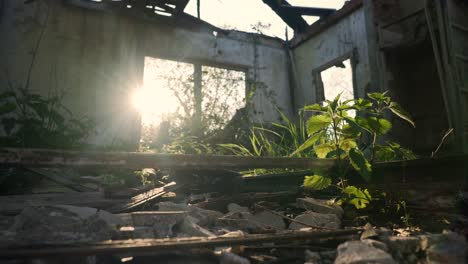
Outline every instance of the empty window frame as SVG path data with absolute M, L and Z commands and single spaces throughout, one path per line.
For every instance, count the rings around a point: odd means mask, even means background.
M 148 128 L 158 130 L 163 121 L 166 125 L 169 119 L 172 126 L 180 126 L 182 122 L 192 121 L 192 125 L 203 131 L 210 131 L 223 128 L 232 118 L 237 110 L 245 106 L 246 88 L 246 71 L 196 63 L 186 63 L 150 57 L 146 57 L 145 60 L 143 88 L 134 97 L 134 103 L 141 113 L 143 130 L 143 134 Z
M 354 99 L 356 96 L 356 91 L 354 77 L 354 70 L 355 60 L 353 54 L 348 54 L 332 61 L 318 68 L 313 71 L 313 78 L 315 83 L 316 93 L 316 101 L 332 100 L 339 94 L 341 94 L 341 99 L 345 100 L 350 99 Z

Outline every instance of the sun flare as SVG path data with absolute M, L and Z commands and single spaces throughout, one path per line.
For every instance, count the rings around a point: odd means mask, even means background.
M 177 103 L 172 95 L 169 90 L 164 87 L 156 82 L 152 82 L 152 83 L 144 86 L 134 91 L 131 99 L 134 107 L 140 112 L 143 124 L 155 123 L 159 123 L 163 115 L 171 113 L 175 111 Z

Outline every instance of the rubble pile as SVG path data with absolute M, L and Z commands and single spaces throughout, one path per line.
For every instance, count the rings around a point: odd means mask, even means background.
M 363 227 L 343 227 L 342 220 L 344 212 L 342 208 L 336 205 L 329 205 L 326 201 L 310 198 L 297 198 L 296 203 L 283 206 L 273 203 L 259 202 L 249 207 L 232 202 L 227 205 L 224 211 L 219 211 L 200 208 L 195 204 L 168 202 L 155 203 L 154 210 L 123 213 L 112 213 L 92 208 L 63 205 L 25 207 L 21 213 L 12 218 L 2 220 L 1 245 L 7 246 L 18 245 L 67 245 L 125 240 L 183 238 L 230 239 L 247 239 L 258 234 L 271 234 L 279 236 L 286 233 L 298 233 L 311 231 L 326 232 L 348 229 L 357 229 L 356 235 L 324 237 L 319 239 L 272 243 L 251 243 L 219 246 L 208 249 L 210 257 L 202 260 L 194 257 L 178 262 L 172 257 L 170 261 L 163 263 L 298 263 L 321 264 L 334 263 L 340 264 L 349 263 L 466 263 L 468 244 L 463 236 L 448 231 L 441 234 L 423 234 L 408 236 L 397 235 L 393 230 L 374 227 L 368 224 Z M 84 263 L 120 263 L 108 258 L 79 258 Z M 129 263 L 148 263 L 142 259 L 151 260 L 151 256 L 125 258 L 121 256 L 117 260 L 125 260 Z M 202 253 L 190 251 L 195 257 Z M 298 213 L 292 215 L 290 206 Z M 44 261 L 40 263 L 57 263 Z

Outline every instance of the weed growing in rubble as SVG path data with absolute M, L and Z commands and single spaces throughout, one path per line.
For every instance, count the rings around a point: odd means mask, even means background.
M 267 128 L 262 125 L 255 126 L 250 129 L 249 144 L 247 147 L 239 144 L 218 144 L 223 148 L 231 152 L 236 155 L 245 156 L 287 156 L 292 152 L 299 148 L 308 139 L 305 125 L 302 121 L 298 125 L 280 111 L 278 111 L 282 122 L 273 122 L 270 127 Z M 296 155 L 300 157 L 306 157 L 313 154 L 313 150 L 304 150 Z M 298 115 L 302 120 L 302 112 Z
M 339 189 L 343 195 L 339 202 L 347 202 L 359 209 L 364 208 L 368 205 L 372 198 L 368 190 L 348 185 L 345 176 L 352 167 L 365 181 L 369 181 L 372 174 L 372 162 L 377 161 L 386 161 L 396 159 L 410 159 L 415 157 L 413 153 L 392 142 L 388 142 L 379 145 L 379 138 L 391 131 L 392 125 L 386 117 L 388 113 L 392 113 L 414 126 L 413 122 L 410 117 L 400 106 L 384 93 L 368 93 L 369 99 L 363 99 L 340 101 L 340 94 L 332 101 L 327 100 L 322 104 L 307 105 L 303 110 L 316 113 L 307 120 L 306 124 L 308 139 L 290 155 L 292 156 L 312 148 L 318 158 L 334 158 L 338 160 L 337 168 L 329 172 L 324 172 L 305 177 L 304 187 L 313 190 L 321 190 L 333 186 Z

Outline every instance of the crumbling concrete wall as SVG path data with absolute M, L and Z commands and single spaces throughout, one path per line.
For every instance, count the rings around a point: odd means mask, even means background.
M 356 96 L 361 97 L 365 95 L 366 88 L 370 82 L 369 61 L 369 56 L 364 9 L 361 7 L 338 21 L 324 30 L 308 38 L 293 49 L 294 61 L 297 71 L 296 75 L 297 85 L 295 91 L 295 104 L 298 109 L 305 105 L 317 102 L 319 98 L 316 98 L 318 88 L 314 82 L 313 75 L 314 70 L 341 57 L 354 53 L 356 64 L 354 70 L 354 82 L 356 86 L 354 90 L 357 92 Z
M 168 26 L 108 12 L 101 12 L 67 5 L 59 1 L 35 1 L 29 4 L 14 0 L 5 0 L 0 11 L 0 58 L 0 86 L 7 87 L 7 79 L 11 80 L 14 87 L 24 86 L 33 56 L 32 51 L 38 46 L 35 60 L 31 73 L 30 89 L 45 95 L 54 90 L 65 91 L 64 104 L 78 115 L 87 115 L 95 118 L 98 125 L 98 135 L 90 141 L 103 146 L 118 142 L 138 142 L 140 129 L 140 117 L 130 104 L 130 93 L 140 86 L 143 79 L 144 57 L 149 56 L 184 61 L 202 61 L 214 64 L 232 65 L 246 69 L 249 78 L 265 89 L 256 93 L 253 102 L 257 110 L 253 115 L 255 119 L 267 121 L 276 119 L 276 107 L 280 107 L 288 116 L 292 111 L 290 103 L 287 55 L 280 40 L 257 35 L 231 31 L 226 34 L 207 32 L 197 32 L 172 26 Z

